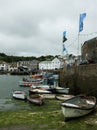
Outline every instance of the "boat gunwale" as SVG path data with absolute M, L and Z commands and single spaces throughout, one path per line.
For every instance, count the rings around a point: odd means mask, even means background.
M 69 106 L 65 104 L 62 104 L 66 102 L 69 103 L 67 101 L 74 99 L 78 98 L 76 97 L 81 97 L 82 96 L 86 97 L 86 95 L 79 95 L 74 97 L 73 97 L 62 102 L 61 105 L 61 106 L 65 108 L 66 107 L 67 108 L 71 108 L 83 110 L 93 110 L 96 106 L 96 102 L 97 104 L 96 98 L 93 96 L 88 96 L 93 98 L 91 99 L 94 99 L 95 106 L 94 104 L 93 107 L 90 107 L 86 106 L 88 107 L 78 105 L 76 106 Z M 72 105 L 73 105 L 73 104 L 72 103 Z M 87 103 L 87 105 L 88 105 L 88 104 Z

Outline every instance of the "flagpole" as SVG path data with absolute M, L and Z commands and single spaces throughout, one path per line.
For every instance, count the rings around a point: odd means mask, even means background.
M 62 43 L 62 60 L 63 58 L 64 53 L 63 50 L 63 44 L 65 43 Z
M 78 48 L 77 53 L 79 56 L 79 47 L 80 49 L 79 44 L 79 39 L 80 33 L 78 33 Z

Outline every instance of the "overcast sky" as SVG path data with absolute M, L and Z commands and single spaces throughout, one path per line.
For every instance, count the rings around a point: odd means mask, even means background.
M 68 40 L 64 43 L 66 48 L 67 49 L 69 54 L 72 54 L 77 55 L 79 49 L 80 50 L 81 49 L 77 46 L 89 39 L 93 38 L 97 36 L 97 0 L 0 0 L 0 53 L 4 53 L 8 55 L 21 56 L 34 56 L 38 57 L 44 55 L 62 55 L 62 44 L 63 32 L 65 31 L 67 32 L 66 36 Z M 79 40 L 78 41 L 79 21 L 79 15 L 82 13 L 86 13 L 86 18 L 85 16 L 84 22 L 83 31 L 81 31 L 79 36 Z

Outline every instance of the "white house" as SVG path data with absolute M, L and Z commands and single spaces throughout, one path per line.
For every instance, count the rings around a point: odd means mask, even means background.
M 39 63 L 39 69 L 42 70 L 51 70 L 60 69 L 62 65 L 62 62 L 57 58 L 55 58 L 51 61 L 43 61 Z
M 3 61 L 0 61 L 0 70 L 3 71 L 17 71 L 18 70 L 17 63 L 10 63 L 10 64 Z
M 6 62 L 2 62 L 1 60 L 0 65 L 0 70 L 5 71 L 8 69 L 8 66 Z
M 14 62 L 15 63 L 10 63 L 8 66 L 8 71 L 18 71 L 18 63 Z

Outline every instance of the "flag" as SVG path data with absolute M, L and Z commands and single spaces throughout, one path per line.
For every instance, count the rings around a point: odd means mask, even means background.
M 63 34 L 63 43 L 67 40 L 66 35 L 66 31 L 64 31 Z
M 79 31 L 80 33 L 83 29 L 83 21 L 86 16 L 86 13 L 82 13 L 84 14 L 80 14 L 79 25 Z
M 66 50 L 64 43 L 63 46 L 63 52 L 64 52 L 68 53 L 67 48 Z

